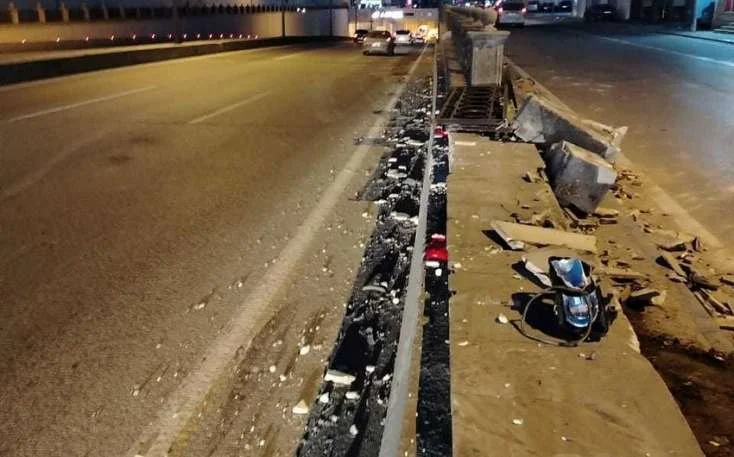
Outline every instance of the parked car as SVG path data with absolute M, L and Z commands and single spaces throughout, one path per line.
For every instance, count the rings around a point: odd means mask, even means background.
M 409 30 L 397 30 L 395 33 L 395 45 L 409 45 L 413 43 L 413 38 Z
M 524 3 L 520 2 L 502 2 L 495 8 L 498 14 L 497 25 L 512 25 L 523 26 L 525 22 L 525 15 L 527 11 Z
M 361 44 L 364 40 L 367 35 L 368 35 L 369 31 L 365 29 L 357 29 L 353 35 L 353 39 L 354 43 Z
M 563 0 L 558 3 L 556 10 L 558 12 L 568 13 L 572 12 L 573 8 L 573 1 L 569 0 Z
M 395 40 L 391 33 L 387 31 L 373 31 L 368 33 L 363 42 L 363 54 L 367 55 L 372 54 L 383 54 L 390 55 L 394 54 L 395 46 Z
M 585 16 L 587 20 L 592 21 L 606 21 L 615 20 L 616 11 L 615 7 L 609 4 L 595 4 L 590 7 L 587 11 Z

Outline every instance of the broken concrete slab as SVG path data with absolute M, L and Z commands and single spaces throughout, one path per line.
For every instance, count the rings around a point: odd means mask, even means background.
M 674 273 L 682 278 L 686 278 L 687 276 L 674 256 L 667 252 L 662 252 L 660 258 L 664 264 L 668 266 Z
M 586 213 L 593 213 L 616 181 L 617 173 L 610 164 L 596 155 L 582 148 L 567 142 L 563 141 L 553 145 L 545 155 L 547 170 L 553 190 L 561 206 L 572 206 Z
M 574 113 L 558 106 L 537 95 L 530 95 L 521 106 L 512 124 L 516 135 L 524 141 L 535 143 L 554 143 L 562 141 L 568 141 L 590 151 L 608 161 L 613 163 L 620 152 L 619 147 L 612 143 L 613 135 L 606 134 L 585 123 Z
M 525 243 L 542 246 L 563 246 L 581 251 L 596 253 L 596 237 L 592 236 L 573 233 L 564 231 L 495 220 L 491 224 L 492 229 L 514 250 L 521 249 L 513 247 L 522 244 L 523 248 Z

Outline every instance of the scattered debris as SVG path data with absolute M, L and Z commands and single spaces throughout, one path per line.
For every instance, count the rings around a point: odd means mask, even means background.
M 330 381 L 338 385 L 349 386 L 356 380 L 355 376 L 336 370 L 331 369 L 327 371 L 327 372 L 324 378 L 325 383 Z
M 497 316 L 496 321 L 497 322 L 501 324 L 505 324 L 509 323 L 509 320 L 507 316 L 502 313 L 501 313 Z
M 524 420 L 520 418 L 515 418 L 517 419 L 513 419 L 513 421 L 512 421 L 514 425 L 518 425 L 519 426 L 524 424 Z
M 357 436 L 359 432 L 359 431 L 356 425 L 355 426 L 354 424 L 350 426 L 349 431 L 350 435 L 353 436 Z
M 469 342 L 465 340 L 460 342 L 459 341 L 458 346 L 459 346 L 463 347 L 468 345 L 469 343 Z
M 309 410 L 309 409 L 305 401 L 302 398 L 292 409 L 293 414 L 299 415 L 303 415 L 308 414 Z
M 345 397 L 349 400 L 355 400 L 359 399 L 360 396 L 358 392 L 356 391 L 348 391 L 345 395 Z
M 299 354 L 302 355 L 307 355 L 310 351 L 310 345 L 303 345 L 299 350 Z

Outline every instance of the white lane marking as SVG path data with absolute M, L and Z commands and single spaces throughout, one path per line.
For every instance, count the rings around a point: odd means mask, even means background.
M 704 62 L 716 64 L 734 68 L 734 62 L 732 61 L 721 60 L 677 51 L 661 47 L 627 41 L 621 39 L 598 35 L 591 33 L 575 31 L 572 33 L 594 37 L 604 40 L 621 44 L 652 50 L 669 54 L 688 58 Z
M 274 91 L 266 91 L 235 103 L 224 107 L 215 111 L 194 119 L 188 122 L 188 124 L 197 124 L 205 121 L 209 119 L 228 112 L 236 109 L 247 104 L 254 102 L 263 98 L 271 94 Z
M 199 409 L 200 405 L 216 380 L 234 359 L 236 351 L 242 346 L 247 351 L 258 329 L 254 327 L 266 316 L 271 302 L 286 283 L 312 243 L 319 229 L 331 212 L 352 180 L 362 175 L 361 164 L 368 155 L 371 145 L 365 144 L 357 147 L 345 166 L 327 188 L 317 203 L 285 247 L 279 254 L 273 266 L 266 271 L 258 286 L 247 295 L 239 310 L 219 337 L 206 351 L 201 363 L 192 370 L 178 389 L 171 393 L 156 420 L 148 425 L 125 455 L 129 457 L 139 454 L 149 457 L 166 457 L 170 448 L 189 421 Z M 401 83 L 383 110 L 389 113 L 405 89 L 405 83 Z M 374 122 L 366 137 L 378 137 L 383 129 L 384 119 L 380 118 Z M 406 82 L 414 72 L 419 61 L 415 60 L 407 75 Z
M 272 59 L 277 61 L 289 59 L 293 57 L 297 56 L 303 53 L 305 51 L 298 51 L 300 52 L 291 53 L 276 57 L 274 59 Z
M 20 121 L 73 109 L 92 104 L 116 99 L 127 96 L 132 95 L 151 90 L 156 88 L 158 86 L 149 86 L 140 88 L 101 97 L 90 99 L 84 101 L 52 108 L 11 118 L 6 121 L 12 123 Z
M 133 70 L 168 65 L 178 64 L 223 57 L 277 50 L 290 49 L 301 45 L 293 44 L 292 45 L 272 46 L 234 51 L 224 51 L 205 55 L 188 57 L 125 66 L 69 75 L 55 77 L 41 80 L 25 82 L 3 86 L 0 86 L 0 93 L 5 92 L 47 85 L 67 80 L 71 80 L 89 78 L 108 73 Z

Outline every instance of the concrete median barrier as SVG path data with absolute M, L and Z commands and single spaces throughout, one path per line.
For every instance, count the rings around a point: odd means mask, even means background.
M 597 155 L 584 149 L 564 141 L 552 145 L 545 155 L 545 160 L 551 185 L 560 205 L 567 207 L 573 207 L 586 213 L 592 213 L 601 202 L 606 194 L 616 182 L 617 174 L 612 165 Z
M 602 132 L 580 118 L 573 112 L 555 104 L 550 100 L 536 94 L 532 94 L 523 101 L 513 122 L 514 134 L 524 141 L 544 144 L 565 141 L 572 143 L 594 153 L 606 160 L 613 163 L 620 151 L 617 140 L 613 141 L 612 136 Z
M 0 64 L 0 85 L 10 84 L 73 74 L 133 65 L 216 53 L 290 44 L 323 41 L 337 41 L 343 39 L 332 37 L 285 37 L 254 40 L 237 40 L 215 43 L 207 43 L 192 45 L 173 45 L 169 47 L 159 47 L 144 49 L 122 50 L 118 52 L 92 53 L 84 55 L 69 57 L 49 58 L 4 64 Z

